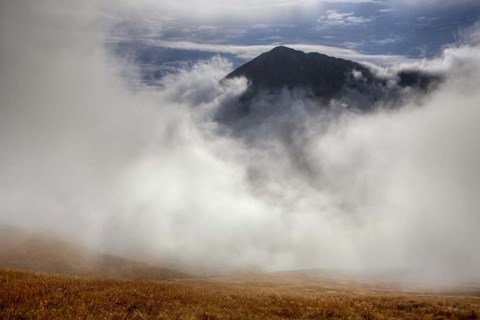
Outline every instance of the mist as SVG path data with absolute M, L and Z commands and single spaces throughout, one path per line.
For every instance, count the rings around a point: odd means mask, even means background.
M 108 31 L 103 22 L 104 8 L 92 1 L 85 1 L 80 4 L 53 0 L 40 3 L 32 1 L 1 2 L 0 7 L 0 151 L 0 224 L 9 224 L 43 232 L 51 232 L 102 250 L 137 258 L 217 269 L 263 270 L 267 271 L 312 268 L 404 268 L 425 270 L 439 278 L 460 281 L 480 278 L 479 226 L 480 154 L 479 100 L 480 48 L 472 46 L 448 48 L 438 58 L 417 64 L 416 68 L 441 71 L 448 76 L 438 89 L 419 99 L 411 97 L 396 108 L 384 108 L 380 102 L 375 112 L 364 114 L 331 109 L 324 111 L 301 92 L 284 92 L 281 96 L 259 98 L 254 105 L 254 115 L 233 125 L 217 121 L 218 112 L 235 107 L 235 102 L 247 87 L 245 78 L 219 82 L 233 67 L 229 61 L 217 57 L 163 78 L 158 87 L 131 85 L 137 71 L 135 65 L 111 55 L 104 47 L 102 36 Z M 388 75 L 388 68 L 376 67 Z

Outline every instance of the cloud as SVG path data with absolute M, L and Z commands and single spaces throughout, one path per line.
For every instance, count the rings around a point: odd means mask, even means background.
M 395 11 L 391 8 L 386 8 L 384 9 L 379 9 L 378 12 L 383 13 L 389 13 Z
M 284 43 L 318 43 L 319 40 L 329 45 L 352 48 L 351 44 L 355 43 L 359 51 L 367 53 L 395 53 L 418 57 L 423 57 L 418 52 L 419 41 L 423 44 L 431 56 L 440 54 L 442 48 L 454 41 L 452 34 L 456 28 L 453 22 L 457 13 L 478 11 L 478 6 L 474 3 L 460 2 L 458 6 L 450 8 L 444 5 L 437 5 L 435 1 L 427 5 L 384 1 L 351 3 L 320 1 L 296 3 L 280 3 L 287 6 L 275 6 L 278 2 L 265 1 L 252 3 L 248 2 L 245 6 L 260 6 L 254 9 L 243 8 L 241 4 L 230 2 L 223 4 L 213 1 L 176 4 L 161 3 L 153 1 L 139 2 L 119 1 L 107 10 L 111 23 L 104 22 L 119 35 L 140 37 L 170 41 L 177 41 L 222 44 L 266 44 L 277 39 L 285 39 Z M 408 39 L 403 47 L 395 43 L 370 46 L 370 39 L 381 39 L 388 35 L 393 35 L 397 38 L 409 34 Z M 206 10 L 205 16 L 197 10 L 186 9 L 201 6 L 200 10 Z M 447 28 L 450 32 L 434 32 L 435 28 Z M 466 16 L 460 25 L 467 25 L 472 22 Z M 272 26 L 266 29 L 250 28 L 255 25 Z M 203 30 L 198 26 L 209 26 L 216 29 Z M 420 16 L 427 17 L 422 21 L 414 20 Z M 409 25 L 416 26 L 415 31 L 410 30 Z M 435 16 L 439 21 L 431 20 Z M 421 28 L 429 25 L 432 28 Z M 207 10 L 208 5 L 214 7 Z
M 183 25 L 190 24 L 250 25 L 255 24 L 292 23 L 296 24 L 303 19 L 316 17 L 331 4 L 340 3 L 360 4 L 365 3 L 380 3 L 375 0 L 284 0 L 280 1 L 272 0 L 255 1 L 251 0 L 241 2 L 234 0 L 225 1 L 213 0 L 200 1 L 188 0 L 181 2 L 170 0 L 163 1 L 147 0 L 136 1 L 128 0 L 115 1 L 105 0 L 110 4 L 106 6 L 110 23 L 118 30 L 119 26 L 125 27 L 129 26 L 130 30 L 148 30 L 152 32 L 160 30 L 173 21 L 179 22 Z M 355 17 L 351 17 L 352 21 L 355 21 Z
M 160 2 L 152 0 L 143 0 L 137 1 L 123 0 L 120 4 L 129 7 L 142 7 L 167 12 L 171 12 L 181 16 L 196 16 L 202 18 L 212 18 L 216 16 L 225 16 L 242 14 L 246 14 L 246 10 L 256 9 L 259 10 L 271 10 L 296 7 L 304 7 L 308 8 L 328 3 L 365 3 L 380 2 L 373 0 L 285 0 L 280 1 L 270 0 L 248 0 L 240 2 L 233 0 L 220 1 L 218 0 L 209 0 L 200 2 L 192 1 L 185 2 L 181 4 L 172 0 L 168 0 Z M 257 15 L 259 12 L 250 12 L 250 14 Z
M 456 33 L 456 37 L 458 38 L 459 42 L 464 44 L 467 45 L 471 45 L 478 46 L 480 43 L 480 21 L 476 21 L 473 25 L 466 28 L 459 29 Z
M 319 27 L 322 28 L 343 27 L 347 27 L 359 25 L 364 25 L 373 22 L 373 19 L 360 16 L 355 16 L 353 12 L 340 12 L 336 10 L 327 10 L 324 15 L 318 18 L 316 22 L 320 23 Z
M 144 38 L 135 38 L 137 42 L 138 40 L 148 45 L 162 47 L 194 51 L 202 51 L 216 53 L 230 54 L 246 61 L 253 59 L 262 53 L 271 50 L 274 46 L 283 45 L 307 52 L 320 52 L 328 55 L 364 62 L 368 62 L 383 65 L 392 65 L 396 64 L 416 61 L 417 60 L 397 55 L 373 55 L 365 54 L 349 49 L 323 45 L 314 44 L 292 43 L 274 43 L 267 45 L 236 45 L 222 44 L 200 43 L 185 41 L 169 41 Z M 127 38 L 123 37 L 119 38 L 111 37 L 108 41 L 117 42 L 129 41 L 132 38 Z
M 480 256 L 476 247 L 479 240 L 478 192 L 480 188 L 479 109 L 479 49 L 475 47 L 449 48 L 441 58 L 410 65 L 428 70 L 442 70 L 450 76 L 438 92 L 394 110 L 386 110 L 366 115 L 327 112 L 300 93 L 284 93 L 279 99 L 264 97 L 254 106 L 258 112 L 272 111 L 263 121 L 249 122 L 249 137 L 232 135 L 232 129 L 214 121 L 213 115 L 220 108 L 235 107 L 235 101 L 247 85 L 242 79 L 222 84 L 218 82 L 231 68 L 230 62 L 216 58 L 164 78 L 160 88 L 131 88 L 116 72 L 124 63 L 105 53 L 98 35 L 97 2 L 41 1 L 1 3 L 1 36 L 0 63 L 4 76 L 0 80 L 0 145 L 2 152 L 0 163 L 0 222 L 55 232 L 113 252 L 212 267 L 228 268 L 258 266 L 267 270 L 318 267 L 401 267 L 425 269 L 443 279 L 479 278 Z
M 264 23 L 273 20 L 289 15 L 288 11 L 294 9 L 303 10 L 317 6 L 320 2 L 316 0 L 280 1 L 269 0 L 255 1 L 252 0 L 240 2 L 231 0 L 227 1 L 209 0 L 200 2 L 196 1 L 186 1 L 182 2 L 167 0 L 162 2 L 151 0 L 132 1 L 128 0 L 123 0 L 115 3 L 116 11 L 120 16 L 129 17 L 131 10 L 141 13 L 153 13 L 166 14 L 183 20 L 196 21 L 236 21 Z
M 380 45 L 389 45 L 399 43 L 404 41 L 405 39 L 404 37 L 400 36 L 395 36 L 393 35 L 388 38 L 376 40 L 371 40 L 372 45 L 373 44 Z
M 428 6 L 449 5 L 454 5 L 473 4 L 477 1 L 473 0 L 423 0 L 425 1 L 419 0 L 393 0 L 391 4 L 398 5 L 403 5 L 424 6 Z

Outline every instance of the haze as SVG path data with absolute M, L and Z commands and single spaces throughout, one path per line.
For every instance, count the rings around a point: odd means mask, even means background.
M 241 3 L 208 1 L 201 6 L 168 2 L 24 0 L 0 2 L 0 223 L 43 232 L 52 232 L 99 249 L 145 260 L 171 262 L 205 268 L 270 271 L 315 268 L 401 268 L 423 270 L 434 278 L 458 281 L 480 279 L 480 232 L 480 125 L 480 55 L 477 16 L 465 18 L 465 25 L 449 24 L 444 6 L 455 6 L 454 15 L 461 15 L 468 8 L 479 9 L 474 1 L 438 1 L 420 2 L 381 1 L 383 13 L 401 10 L 420 13 L 436 26 L 416 38 L 418 49 L 402 50 L 388 42 L 384 48 L 374 41 L 401 41 L 398 28 L 365 44 L 347 45 L 360 36 L 353 25 L 374 23 L 371 16 L 359 14 L 378 1 L 306 1 Z M 301 93 L 284 95 L 277 99 L 259 99 L 254 108 L 276 111 L 268 116 L 248 119 L 233 129 L 215 120 L 216 111 L 229 106 L 247 87 L 244 78 L 220 83 L 222 78 L 262 48 L 289 43 L 300 48 L 317 48 L 368 64 L 376 72 L 387 76 L 397 69 L 410 68 L 440 72 L 447 76 L 440 88 L 424 96 L 407 95 L 401 106 L 391 110 L 378 103 L 375 113 L 362 114 L 348 111 L 339 115 L 314 111 L 314 102 Z M 144 81 L 145 67 L 136 57 L 137 51 L 121 51 L 136 37 L 157 47 L 182 50 L 192 55 L 169 64 L 172 70 L 149 82 Z M 300 26 L 314 14 L 319 33 L 333 38 L 299 37 Z M 297 33 L 271 39 L 277 31 L 265 32 L 271 25 L 292 23 L 297 16 Z M 250 26 L 248 35 L 232 41 L 233 25 L 239 21 Z M 217 31 L 194 36 L 190 26 L 206 26 L 213 23 Z M 432 20 L 427 14 L 442 14 Z

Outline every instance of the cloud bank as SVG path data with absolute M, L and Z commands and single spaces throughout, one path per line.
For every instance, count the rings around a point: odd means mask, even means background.
M 366 114 L 321 112 L 312 100 L 286 92 L 280 99 L 258 101 L 257 112 L 273 111 L 259 123 L 250 122 L 243 136 L 234 135 L 231 128 L 213 121 L 217 109 L 232 106 L 247 85 L 241 78 L 222 85 L 218 81 L 231 70 L 230 62 L 216 58 L 162 79 L 161 88 L 130 89 L 127 81 L 116 72 L 124 63 L 105 53 L 98 35 L 99 20 L 97 3 L 87 1 L 74 4 L 51 0 L 42 2 L 20 1 L 0 4 L 1 29 L 0 63 L 4 76 L 0 80 L 0 145 L 2 152 L 0 163 L 0 222 L 59 233 L 112 252 L 214 268 L 260 268 L 266 270 L 323 267 L 399 267 L 423 269 L 440 276 L 460 280 L 480 277 L 479 231 L 480 149 L 478 145 L 480 50 L 475 47 L 451 48 L 439 59 L 417 67 L 442 69 L 450 75 L 440 89 L 418 103 L 412 102 L 398 109 Z
M 230 54 L 246 62 L 271 49 L 279 43 L 273 43 L 269 45 L 237 45 L 219 44 L 199 43 L 184 41 L 171 41 L 148 39 L 136 39 L 147 45 L 184 50 Z M 363 62 L 384 65 L 395 65 L 401 63 L 416 62 L 416 60 L 398 55 L 371 55 L 358 52 L 354 50 L 324 45 L 295 43 L 282 44 L 282 45 L 306 52 L 321 52 L 328 55 Z M 110 41 L 127 41 L 130 39 L 120 38 L 111 38 Z

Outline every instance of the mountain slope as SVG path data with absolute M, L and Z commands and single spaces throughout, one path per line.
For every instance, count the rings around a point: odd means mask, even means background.
M 264 53 L 230 73 L 223 80 L 244 77 L 248 80 L 248 86 L 246 91 L 240 98 L 237 106 L 226 111 L 222 110 L 219 118 L 233 119 L 250 114 L 252 109 L 252 103 L 255 99 L 276 96 L 289 91 L 296 97 L 312 99 L 317 100 L 320 107 L 327 108 L 332 100 L 341 102 L 337 104 L 352 109 L 367 111 L 374 110 L 379 102 L 384 107 L 394 107 L 403 103 L 407 100 L 425 94 L 442 81 L 442 76 L 428 73 L 417 70 L 401 70 L 396 73 L 381 76 L 371 71 L 368 67 L 356 62 L 333 57 L 318 53 L 308 53 L 281 46 Z
M 156 280 L 180 278 L 186 278 L 186 274 L 165 268 L 157 267 L 136 261 L 98 252 L 48 236 L 32 233 L 12 227 L 0 227 L 0 267 L 16 268 L 34 271 L 75 275 L 101 276 L 140 279 L 149 279 Z
M 246 77 L 250 83 L 250 89 L 255 92 L 262 89 L 272 92 L 283 89 L 293 89 L 297 88 L 308 89 L 312 91 L 314 95 L 322 97 L 329 98 L 339 93 L 342 88 L 356 76 L 363 77 L 364 81 L 371 82 L 374 78 L 370 71 L 361 64 L 351 61 L 332 57 L 318 53 L 307 53 L 282 46 L 279 46 L 268 52 L 262 54 L 256 58 L 240 67 L 225 77 L 228 79 L 239 77 Z

